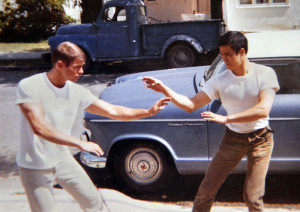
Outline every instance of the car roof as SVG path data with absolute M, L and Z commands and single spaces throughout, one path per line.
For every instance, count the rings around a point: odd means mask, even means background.
M 271 57 L 300 57 L 300 30 L 285 30 L 283 31 L 267 31 L 251 33 L 244 33 L 248 40 L 248 52 L 247 56 L 250 58 Z

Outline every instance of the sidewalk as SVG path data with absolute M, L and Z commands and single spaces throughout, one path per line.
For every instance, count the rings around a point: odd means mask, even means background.
M 110 212 L 188 212 L 192 210 L 191 207 L 183 206 L 170 203 L 165 203 L 137 200 L 125 195 L 122 193 L 115 190 L 107 189 L 98 189 L 107 207 Z M 26 196 L 22 187 L 20 181 L 18 177 L 10 177 L 8 178 L 0 178 L 0 187 L 1 191 L 0 196 L 0 211 L 11 212 L 30 212 L 29 207 Z M 54 195 L 58 205 L 59 211 L 66 212 L 82 212 L 77 202 L 75 202 L 71 196 L 63 189 L 54 189 Z M 220 206 L 216 206 L 212 208 L 211 212 L 246 212 L 249 210 L 245 207 L 234 207 Z M 264 212 L 277 212 L 300 211 L 300 210 L 267 208 Z
M 34 52 L 0 52 L 0 60 L 19 60 L 36 59 L 41 59 L 41 55 L 48 52 L 49 51 L 36 51 Z
M 0 70 L 20 70 L 43 69 L 47 69 L 51 68 L 51 64 L 49 62 L 45 62 L 45 57 L 43 60 L 42 55 L 46 53 L 49 53 L 49 51 L 45 51 L 25 52 L 1 52 L 0 50 Z M 11 63 L 14 65 L 7 65 Z

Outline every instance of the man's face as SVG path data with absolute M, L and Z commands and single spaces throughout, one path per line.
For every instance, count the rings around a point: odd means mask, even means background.
M 237 53 L 232 49 L 230 45 L 224 45 L 226 46 L 221 46 L 219 47 L 222 58 L 226 65 L 229 70 L 233 70 L 237 67 L 241 65 L 242 65 L 242 53 L 241 53 L 243 49 L 242 49 Z
M 83 73 L 84 73 L 83 66 L 85 63 L 85 61 L 81 59 L 75 59 L 69 66 L 65 66 L 64 64 L 63 76 L 64 75 L 65 80 L 69 80 L 73 82 L 76 82 Z

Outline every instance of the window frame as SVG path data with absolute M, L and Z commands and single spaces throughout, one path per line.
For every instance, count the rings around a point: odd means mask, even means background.
M 236 3 L 237 3 L 237 7 L 240 8 L 259 8 L 276 7 L 290 7 L 290 0 L 285 0 L 285 3 L 274 3 L 274 0 L 268 0 L 268 3 L 257 3 L 257 0 L 251 0 L 251 3 L 247 4 L 241 4 L 241 0 L 237 0 Z

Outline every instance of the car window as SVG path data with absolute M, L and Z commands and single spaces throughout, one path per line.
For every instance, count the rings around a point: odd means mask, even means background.
M 285 63 L 269 64 L 269 66 L 273 68 L 276 72 L 278 79 L 280 87 L 280 89 L 277 94 L 300 94 L 300 62 L 287 62 Z
M 215 59 L 210 67 L 206 70 L 204 74 L 204 78 L 205 82 L 207 81 L 213 76 L 224 71 L 225 69 L 226 71 L 226 66 L 222 59 L 220 53 Z
M 249 60 L 253 62 L 265 65 L 270 67 L 274 69 L 277 75 L 280 87 L 278 94 L 300 94 L 300 59 L 272 58 L 250 58 Z M 226 65 L 222 60 L 220 55 L 218 55 L 212 64 L 207 70 L 204 75 L 205 82 L 209 79 L 216 74 L 220 73 L 226 69 Z M 205 85 L 201 81 L 198 86 Z

